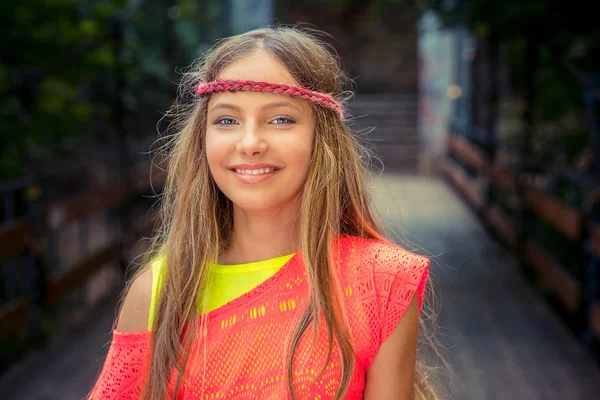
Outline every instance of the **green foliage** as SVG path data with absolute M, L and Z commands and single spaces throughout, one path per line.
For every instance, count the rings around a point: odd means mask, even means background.
M 534 117 L 536 124 L 536 149 L 541 150 L 538 156 L 552 162 L 565 161 L 572 162 L 586 145 L 587 129 L 584 118 L 579 117 L 584 114 L 583 93 L 584 85 L 574 71 L 578 70 L 582 74 L 599 72 L 597 61 L 600 57 L 600 32 L 597 28 L 598 19 L 588 2 L 583 0 L 574 0 L 567 2 L 556 0 L 509 0 L 501 2 L 491 2 L 484 0 L 456 0 L 453 7 L 447 8 L 448 1 L 440 0 L 427 1 L 428 8 L 437 12 L 447 26 L 466 25 L 476 37 L 501 48 L 509 67 L 511 87 L 516 95 L 522 94 L 527 86 L 527 71 L 530 66 L 526 58 L 526 51 L 529 44 L 533 44 L 537 49 L 539 62 L 534 72 L 535 78 L 534 82 L 536 95 L 534 103 Z M 568 62 L 571 68 L 565 67 Z
M 134 115 L 144 115 L 143 110 L 165 110 L 173 99 L 179 69 L 189 65 L 220 33 L 220 0 L 210 0 L 200 3 L 194 0 L 146 0 L 122 25 L 122 36 L 119 40 L 115 23 L 130 2 L 125 0 L 8 0 L 0 2 L 0 112 L 3 124 L 0 134 L 0 180 L 21 176 L 26 168 L 33 171 L 59 157 L 73 156 L 95 142 L 99 131 L 97 124 L 101 120 L 103 136 L 108 132 L 117 135 L 120 122 L 116 120 L 116 115 L 125 115 L 130 134 L 136 133 Z M 153 126 L 161 115 L 156 111 L 148 123 Z M 146 135 L 155 133 L 145 129 Z
M 511 99 L 502 99 L 500 113 L 503 119 L 498 125 L 503 133 L 504 146 L 519 151 L 527 125 L 524 119 L 528 88 L 532 82 L 535 96 L 532 101 L 534 127 L 530 133 L 533 158 L 543 165 L 575 169 L 578 158 L 589 145 L 589 127 L 586 120 L 586 108 L 582 101 L 585 88 L 582 76 L 598 73 L 600 54 L 600 32 L 598 28 L 598 14 L 592 11 L 593 5 L 583 0 L 508 0 L 500 2 L 491 2 L 484 0 L 456 0 L 453 8 L 444 7 L 450 2 L 442 0 L 432 0 L 427 3 L 438 13 L 447 26 L 464 25 L 481 41 L 486 41 L 489 47 L 501 49 L 502 61 L 506 63 L 510 72 Z M 563 234 L 537 216 L 531 215 L 526 221 L 533 240 L 539 243 L 573 276 L 581 282 L 585 279 L 585 258 L 581 243 L 567 240 Z M 557 177 L 541 168 L 539 172 L 546 184 L 543 189 L 577 210 L 581 207 L 582 188 L 570 179 Z M 513 213 L 509 194 L 500 194 L 497 203 L 504 212 Z M 531 64 L 527 56 L 528 49 L 536 50 L 537 63 Z M 509 102 L 514 112 L 505 112 Z M 520 171 L 513 171 L 513 175 L 518 175 Z
M 107 41 L 84 55 L 71 56 L 79 46 L 101 39 L 106 35 L 106 27 L 120 6 L 120 1 L 98 3 L 84 13 L 79 6 L 90 2 L 63 0 L 21 0 L 3 2 L 0 6 L 0 46 L 2 53 L 0 64 L 0 92 L 4 93 L 0 100 L 0 113 L 4 122 L 0 138 L 3 145 L 0 150 L 0 179 L 16 177 L 22 173 L 21 168 L 24 163 L 49 161 L 56 151 L 77 150 L 87 142 L 80 131 L 92 114 L 93 107 L 90 99 L 84 93 L 94 78 L 107 69 L 113 68 L 115 64 L 114 54 L 111 41 Z

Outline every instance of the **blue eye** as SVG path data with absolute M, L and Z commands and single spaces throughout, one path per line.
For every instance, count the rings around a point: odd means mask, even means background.
M 275 118 L 272 122 L 276 124 L 289 124 L 294 123 L 296 122 L 291 119 L 286 117 L 277 117 L 279 118 Z
M 236 121 L 234 119 L 230 118 L 221 118 L 215 122 L 215 124 L 224 125 L 235 125 L 236 123 Z

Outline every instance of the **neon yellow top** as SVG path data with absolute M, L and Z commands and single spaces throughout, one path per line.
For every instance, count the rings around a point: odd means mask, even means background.
M 200 314 L 201 312 L 203 303 L 203 299 L 207 298 L 207 307 L 209 312 L 218 308 L 253 289 L 272 276 L 293 257 L 294 253 L 261 261 L 233 265 L 211 264 L 211 271 L 207 285 L 206 295 L 202 296 L 197 307 Z M 158 296 L 162 286 L 164 258 L 158 257 L 150 264 L 152 269 L 152 289 L 148 323 L 148 330 L 152 330 L 153 323 Z

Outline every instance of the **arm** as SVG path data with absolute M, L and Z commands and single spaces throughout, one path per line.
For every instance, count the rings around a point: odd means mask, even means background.
M 101 372 L 88 398 L 90 400 L 123 400 L 140 399 L 150 360 L 151 344 L 151 334 L 147 329 L 152 279 L 151 271 L 147 270 L 135 280 L 127 294 L 120 313 L 117 328 L 113 333 L 113 338 Z
M 382 344 L 367 374 L 363 400 L 409 400 L 413 398 L 413 391 L 418 333 L 419 311 L 418 296 L 415 295 L 402 318 L 390 337 Z
M 152 270 L 149 268 L 138 276 L 131 286 L 123 304 L 119 317 L 117 327 L 117 331 L 122 333 L 133 332 L 140 332 L 148 330 L 148 322 L 152 290 Z

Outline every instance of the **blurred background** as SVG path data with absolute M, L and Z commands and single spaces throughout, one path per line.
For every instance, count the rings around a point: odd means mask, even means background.
M 157 132 L 167 132 L 169 119 L 162 117 L 175 98 L 180 72 L 220 38 L 277 22 L 310 26 L 329 33 L 346 72 L 355 80 L 351 128 L 364 137 L 381 162 L 374 162 L 373 199 L 388 228 L 402 244 L 431 257 L 437 303 L 427 314 L 437 314 L 439 349 L 452 368 L 430 361 L 445 399 L 600 399 L 600 124 L 600 32 L 597 15 L 587 1 L 535 0 L 306 0 L 2 0 L 0 10 L 0 398 L 10 399 L 82 399 L 92 387 L 107 351 L 118 296 L 153 230 L 164 172 L 150 154 L 160 143 Z

